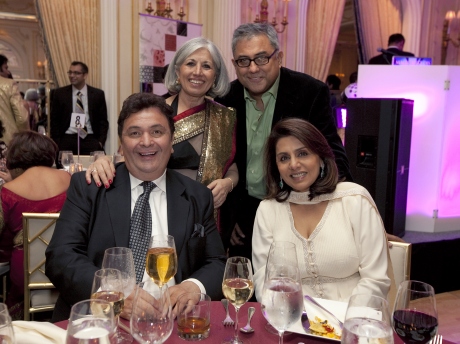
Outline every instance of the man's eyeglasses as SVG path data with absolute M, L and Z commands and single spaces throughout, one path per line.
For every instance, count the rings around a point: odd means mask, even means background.
M 69 71 L 66 73 L 70 76 L 71 75 L 78 75 L 76 76 L 84 74 L 83 72 L 75 71 Z
M 251 63 L 252 62 L 253 62 L 258 66 L 260 66 L 268 64 L 270 60 L 273 56 L 278 50 L 279 49 L 275 49 L 275 51 L 269 56 L 259 56 L 253 59 L 245 58 L 236 59 L 235 62 L 239 67 L 249 67 Z

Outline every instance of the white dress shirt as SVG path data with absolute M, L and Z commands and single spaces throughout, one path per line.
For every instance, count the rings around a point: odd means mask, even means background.
M 87 85 L 85 84 L 83 88 L 79 91 L 76 87 L 72 86 L 72 96 L 73 112 L 76 112 L 77 94 L 79 92 L 83 93 L 82 94 L 81 96 L 85 115 L 85 122 L 82 127 L 86 126 L 86 130 L 88 134 L 93 134 L 93 133 L 90 121 L 88 109 L 88 94 Z M 77 134 L 78 132 L 76 128 L 70 126 L 65 133 L 68 134 Z
M 166 188 L 166 169 L 162 176 L 155 180 L 153 180 L 156 186 L 151 192 L 149 196 L 149 203 L 152 214 L 152 236 L 160 234 L 164 235 L 168 235 L 167 205 Z M 132 215 L 138 197 L 144 192 L 142 185 L 143 181 L 138 179 L 129 173 L 130 178 L 131 192 L 131 213 Z M 192 278 L 186 280 L 196 283 L 202 293 L 206 293 L 206 290 L 204 286 L 199 280 Z M 166 284 L 170 287 L 176 284 L 174 277 Z M 150 278 L 145 270 L 144 272 L 143 281 L 149 280 Z

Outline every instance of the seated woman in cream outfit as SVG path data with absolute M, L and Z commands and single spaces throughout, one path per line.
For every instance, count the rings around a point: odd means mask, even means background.
M 391 267 L 383 223 L 374 202 L 366 189 L 356 184 L 348 182 L 338 182 L 338 173 L 333 154 L 325 138 L 315 127 L 305 120 L 292 118 L 281 121 L 275 125 L 267 141 L 265 151 L 265 168 L 268 196 L 261 202 L 257 211 L 252 242 L 255 291 L 257 299 L 261 299 L 267 257 L 271 243 L 275 241 L 289 241 L 295 243 L 304 293 L 315 297 L 346 302 L 353 293 L 369 293 L 386 298 L 391 284 L 389 276 Z
M 228 75 L 223 58 L 216 45 L 202 36 L 188 41 L 175 53 L 165 77 L 165 85 L 172 96 L 166 99 L 167 104 L 172 106 L 174 113 L 175 129 L 172 154 L 167 167 L 175 170 L 205 185 L 212 190 L 215 209 L 220 208 L 226 199 L 228 193 L 232 191 L 238 182 L 238 171 L 234 159 L 236 143 L 234 142 L 236 122 L 236 114 L 234 110 L 213 101 L 211 97 L 224 96 L 230 88 Z M 107 189 L 113 180 L 115 170 L 108 157 L 104 157 L 91 164 L 86 173 L 87 182 L 91 184 L 91 175 L 99 187 L 102 182 Z

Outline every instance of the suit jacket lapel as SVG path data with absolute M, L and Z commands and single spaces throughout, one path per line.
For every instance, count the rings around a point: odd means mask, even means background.
M 297 85 L 291 85 L 290 82 L 289 72 L 282 67 L 280 70 L 280 79 L 274 112 L 272 124 L 272 128 L 281 118 L 290 117 L 293 110 L 296 99 L 294 88 Z
M 131 212 L 131 188 L 130 184 L 129 173 L 126 168 L 125 164 L 121 164 L 116 170 L 117 176 L 110 188 L 105 195 L 109 210 L 110 220 L 113 229 L 116 245 L 118 247 L 128 247 L 129 243 L 129 231 Z
M 187 220 L 189 216 L 190 208 L 189 202 L 182 196 L 185 190 L 184 186 L 179 179 L 174 176 L 174 174 L 167 170 L 166 175 L 167 212 L 168 228 L 168 233 L 174 237 L 176 248 L 178 258 L 182 251 L 187 249 L 184 246 L 187 242 L 185 235 L 187 230 Z M 178 280 L 181 280 L 181 276 L 177 276 Z M 180 274 L 180 268 L 177 273 Z
M 66 98 L 65 107 L 66 111 L 63 112 L 64 116 L 66 116 L 64 123 L 66 127 L 65 126 L 65 131 L 70 126 L 71 116 L 73 112 L 73 102 L 72 89 L 72 85 L 69 85 L 65 90 L 65 100 Z

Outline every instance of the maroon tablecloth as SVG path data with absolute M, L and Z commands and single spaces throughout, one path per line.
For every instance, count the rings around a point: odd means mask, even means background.
M 265 330 L 266 320 L 263 316 L 260 307 L 260 303 L 253 302 L 249 302 L 240 309 L 239 316 L 239 327 L 245 326 L 247 319 L 247 311 L 248 307 L 252 306 L 256 308 L 251 324 L 255 331 L 253 334 L 246 334 L 239 331 L 240 338 L 246 343 L 257 344 L 255 343 L 272 344 L 278 344 L 278 339 L 277 335 L 272 334 Z M 219 343 L 225 338 L 232 336 L 234 330 L 233 326 L 229 327 L 223 326 L 222 321 L 225 317 L 225 312 L 221 302 L 213 301 L 211 312 L 211 331 L 209 337 L 201 342 L 210 343 Z M 287 344 L 291 343 L 294 344 L 302 343 L 309 344 L 319 343 L 328 344 L 338 343 L 339 342 L 323 338 L 317 338 L 305 335 L 292 333 L 284 336 L 284 343 Z M 185 341 L 179 338 L 177 334 L 177 324 L 175 323 L 174 329 L 170 337 L 165 343 L 170 344 L 177 343 L 184 344 Z M 60 327 L 66 329 L 68 321 L 63 321 L 55 324 Z M 395 333 L 394 340 L 394 344 L 404 344 Z M 230 305 L 230 314 L 235 320 L 235 309 Z M 445 339 L 442 344 L 454 344 Z M 123 319 L 121 321 L 129 327 L 129 322 Z

